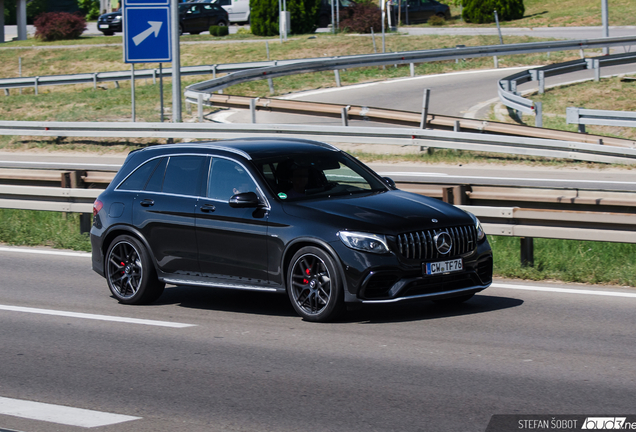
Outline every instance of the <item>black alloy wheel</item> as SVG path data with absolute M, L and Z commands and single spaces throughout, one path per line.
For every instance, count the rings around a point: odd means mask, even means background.
M 343 307 L 343 296 L 341 283 L 332 257 L 321 249 L 309 246 L 301 249 L 295 254 L 291 261 L 291 265 L 288 275 L 288 293 L 292 304 L 297 313 L 307 321 L 322 322 L 332 320 L 339 314 Z
M 160 297 L 166 284 L 160 282 L 157 278 L 155 269 L 145 248 L 141 242 L 135 238 L 127 235 L 121 235 L 114 240 L 108 250 L 106 257 L 106 273 L 108 285 L 112 293 L 121 303 L 130 304 L 142 304 L 151 303 Z

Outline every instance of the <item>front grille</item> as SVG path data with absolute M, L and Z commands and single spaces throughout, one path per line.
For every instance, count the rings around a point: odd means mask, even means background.
M 408 259 L 429 260 L 443 259 L 455 256 L 459 256 L 473 251 L 476 247 L 476 231 L 473 225 L 462 226 L 411 232 L 398 235 L 396 241 L 399 254 L 404 258 Z M 437 235 L 446 231 L 450 236 L 452 240 L 452 246 L 450 250 L 447 254 L 442 254 L 438 251 L 434 240 Z

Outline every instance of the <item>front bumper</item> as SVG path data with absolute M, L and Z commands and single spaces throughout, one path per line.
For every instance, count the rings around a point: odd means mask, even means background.
M 424 275 L 422 269 L 424 261 L 400 259 L 395 253 L 377 255 L 355 251 L 337 243 L 332 244 L 341 261 L 346 285 L 345 301 L 349 303 L 390 303 L 421 299 L 440 299 L 466 295 L 482 291 L 492 283 L 493 262 L 492 251 L 487 241 L 483 241 L 473 252 L 461 256 L 464 270 L 436 275 Z

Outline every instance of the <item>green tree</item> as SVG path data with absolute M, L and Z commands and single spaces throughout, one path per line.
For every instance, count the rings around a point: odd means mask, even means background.
M 78 0 L 78 4 L 81 11 L 85 16 L 87 20 L 93 20 L 98 18 L 100 14 L 100 0 Z
M 29 1 L 27 0 L 27 6 L 26 10 L 27 14 L 27 23 L 32 24 L 37 16 L 48 11 L 48 0 L 33 0 Z M 16 16 L 16 0 L 9 0 L 4 2 L 5 24 L 10 25 L 17 25 Z
M 494 10 L 497 10 L 498 17 L 500 21 L 508 21 L 522 18 L 525 12 L 525 8 L 522 0 L 463 0 L 463 6 L 462 17 L 466 22 L 475 23 L 489 23 L 495 21 Z

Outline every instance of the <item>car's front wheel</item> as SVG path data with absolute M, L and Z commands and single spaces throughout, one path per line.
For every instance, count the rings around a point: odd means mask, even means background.
M 343 288 L 333 258 L 322 249 L 310 245 L 299 250 L 292 258 L 287 280 L 288 293 L 292 304 L 297 313 L 307 321 L 322 322 L 334 319 L 343 310 Z
M 151 261 L 149 254 L 143 244 L 137 239 L 128 235 L 120 235 L 111 244 L 106 255 L 106 273 L 108 286 L 112 293 L 121 303 L 130 304 L 144 304 L 151 303 L 160 297 L 166 285 L 158 280 L 155 269 Z

